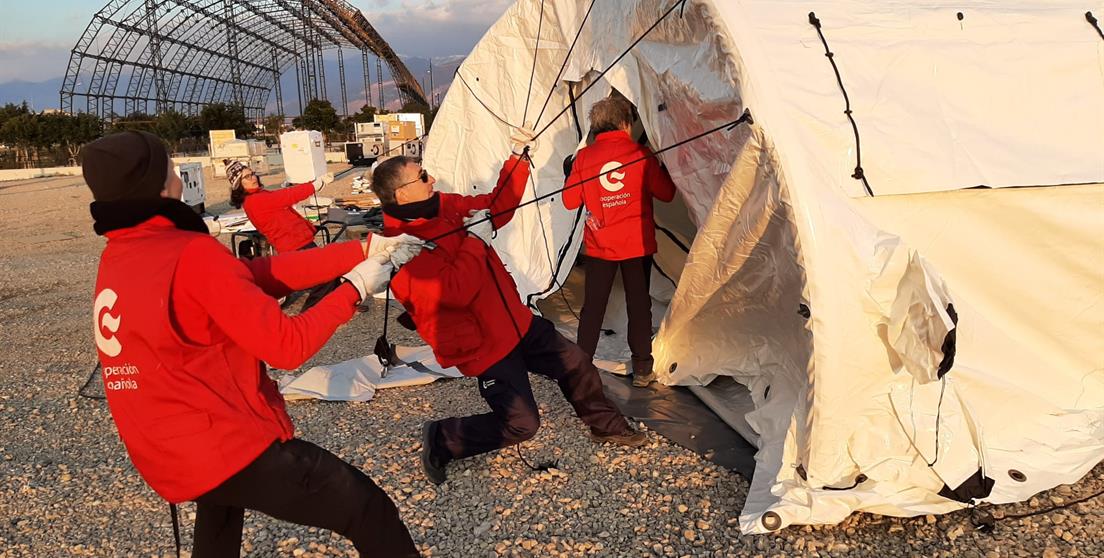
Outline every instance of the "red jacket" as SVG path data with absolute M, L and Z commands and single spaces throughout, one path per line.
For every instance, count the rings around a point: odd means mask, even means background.
M 255 227 L 280 254 L 300 249 L 314 240 L 316 227 L 293 208 L 294 204 L 309 198 L 315 191 L 313 183 L 305 183 L 277 190 L 262 190 L 246 196 L 243 205 L 243 209 Z
M 578 152 L 562 198 L 566 209 L 575 209 L 585 204 L 593 220 L 602 224 L 597 230 L 588 225 L 584 234 L 587 256 L 616 261 L 651 255 L 657 251 L 653 210 L 653 197 L 667 203 L 674 198 L 675 187 L 667 171 L 651 153 L 649 149 L 632 140 L 627 132 L 615 131 L 598 134 L 593 144 Z M 615 170 L 611 169 L 645 157 L 643 161 Z M 574 187 L 569 187 L 591 177 L 598 177 Z
M 193 499 L 206 493 L 249 464 L 274 441 L 292 439 L 294 431 L 275 383 L 267 376 L 264 361 L 281 368 L 297 368 L 329 339 L 335 329 L 353 316 L 358 296 L 352 285 L 343 285 L 308 311 L 292 318 L 283 314 L 275 297 L 331 280 L 364 259 L 360 243 L 338 243 L 325 248 L 245 261 L 235 259 L 223 245 L 209 235 L 179 230 L 163 217 L 155 217 L 137 226 L 108 233 L 95 289 L 94 327 L 108 403 L 120 435 L 137 470 L 158 494 L 174 503 Z
M 492 246 L 485 245 L 480 239 L 461 231 L 436 240 L 436 249 L 423 251 L 399 270 L 390 283 L 393 294 L 411 316 L 420 335 L 432 349 L 441 366 L 455 366 L 466 376 L 477 376 L 509 354 L 527 332 L 533 315 L 520 300 L 516 285 Z M 439 212 L 437 218 L 406 221 L 384 215 L 384 230 L 386 234 L 408 233 L 423 239 L 432 239 L 462 227 L 464 218 L 473 210 L 490 209 L 493 213 L 516 207 L 525 189 L 530 172 L 527 162 L 513 156 L 503 167 L 494 193 L 475 196 L 441 193 Z M 493 220 L 495 227 L 500 229 L 511 220 L 513 215 L 511 211 Z

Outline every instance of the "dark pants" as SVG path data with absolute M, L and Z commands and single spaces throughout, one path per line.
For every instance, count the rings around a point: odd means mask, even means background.
M 552 323 L 543 318 L 534 317 L 530 328 L 519 344 L 505 358 L 493 365 L 477 378 L 481 395 L 491 408 L 491 412 L 462 418 L 450 418 L 438 421 L 437 434 L 430 449 L 434 455 L 450 460 L 474 456 L 520 443 L 533 437 L 539 428 L 540 418 L 528 375 L 529 371 L 554 379 L 580 419 L 599 435 L 620 434 L 628 429 L 627 422 L 615 406 L 605 397 L 598 371 L 587 354 L 556 331 Z
M 275 442 L 247 467 L 197 499 L 197 513 L 194 532 L 193 558 L 239 557 L 244 509 L 255 510 L 280 520 L 331 530 L 350 539 L 362 556 L 385 557 L 415 557 L 419 554 L 391 499 L 363 472 L 316 445 L 294 438 L 286 443 Z
M 628 342 L 631 352 L 633 374 L 651 374 L 653 365 L 651 346 L 651 319 L 650 274 L 652 263 L 652 256 L 646 256 L 627 260 L 613 261 L 588 257 L 585 262 L 585 296 L 577 336 L 579 346 L 588 354 L 593 356 L 597 346 L 610 292 L 616 273 L 620 269 L 626 299 L 628 318 Z

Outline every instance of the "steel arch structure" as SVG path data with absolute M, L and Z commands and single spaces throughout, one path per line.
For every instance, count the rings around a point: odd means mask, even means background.
M 249 118 L 263 117 L 271 95 L 275 90 L 278 113 L 284 113 L 280 76 L 294 68 L 300 106 L 312 99 L 327 99 L 323 52 L 336 49 L 340 75 L 342 107 L 347 107 L 345 85 L 343 48 L 361 51 L 365 83 L 369 84 L 369 52 L 377 57 L 378 101 L 383 106 L 381 62 L 388 65 L 402 101 L 426 102 L 422 86 L 359 10 L 343 0 L 111 0 L 94 15 L 73 49 L 60 92 L 62 111 L 94 113 L 106 119 L 138 112 L 150 114 L 171 109 L 193 115 L 207 104 L 224 103 L 243 107 Z M 367 99 L 373 98 L 368 84 Z

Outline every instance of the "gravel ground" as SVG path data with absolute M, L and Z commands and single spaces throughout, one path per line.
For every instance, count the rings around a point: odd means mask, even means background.
M 369 403 L 296 402 L 288 406 L 302 438 L 318 443 L 365 470 L 392 496 L 426 557 L 544 556 L 1046 556 L 1104 556 L 1104 542 L 1095 538 L 1104 526 L 1104 498 L 1024 519 L 1003 521 L 991 535 L 973 531 L 966 513 L 903 519 L 857 514 L 835 527 L 792 527 L 772 536 L 742 537 L 735 523 L 748 483 L 653 434 L 650 445 L 636 450 L 593 446 L 552 383 L 535 377 L 534 390 L 541 407 L 544 428 L 523 450 L 529 459 L 557 459 L 562 475 L 529 473 L 513 450 L 467 460 L 450 466 L 450 481 L 438 489 L 423 479 L 418 462 L 418 426 L 424 419 L 477 412 L 485 408 L 470 380 L 455 380 L 422 387 L 380 391 Z M 167 507 L 143 482 L 130 464 L 104 403 L 76 396 L 95 360 L 89 313 L 96 267 L 103 241 L 92 232 L 87 205 L 91 198 L 79 177 L 0 183 L 0 537 L 0 556 L 171 556 L 172 535 Z M 260 556 L 355 556 L 350 544 L 331 533 L 287 524 L 256 514 L 247 514 L 243 547 L 246 554 Z M 342 328 L 307 367 L 368 354 L 380 329 L 380 304 Z M 1060 487 L 1022 504 L 994 508 L 999 516 L 1039 510 L 1104 489 L 1104 465 L 1076 485 Z M 213 211 L 226 211 L 225 182 L 208 178 L 209 206 Z M 195 506 L 184 505 L 182 525 L 185 548 L 189 547 Z M 348 190 L 351 175 L 334 186 L 336 192 Z M 414 338 L 399 336 L 396 342 L 414 343 Z

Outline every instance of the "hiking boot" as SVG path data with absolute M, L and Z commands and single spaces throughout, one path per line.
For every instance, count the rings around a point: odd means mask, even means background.
M 656 379 L 655 371 L 649 371 L 646 373 L 642 373 L 634 372 L 632 382 L 633 387 L 646 387 Z
M 627 427 L 625 431 L 617 434 L 600 434 L 596 433 L 591 429 L 590 436 L 593 441 L 597 443 L 609 443 L 633 448 L 643 446 L 648 442 L 647 437 L 643 432 L 637 431 L 631 427 Z
M 435 437 L 438 429 L 437 421 L 428 421 L 422 424 L 422 448 L 420 457 L 423 470 L 428 480 L 437 486 L 443 483 L 447 480 L 446 468 L 447 461 L 439 458 L 432 454 L 432 441 Z

